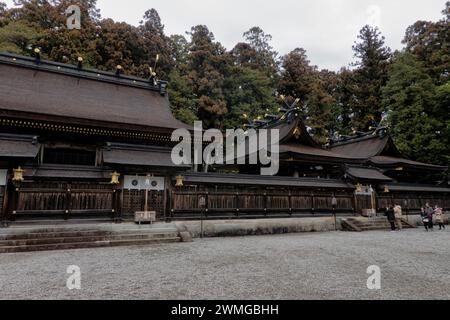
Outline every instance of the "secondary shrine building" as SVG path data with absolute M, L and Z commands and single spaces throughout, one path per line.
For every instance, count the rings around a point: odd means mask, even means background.
M 250 218 L 308 216 L 336 214 L 359 214 L 366 210 L 381 211 L 390 203 L 397 203 L 403 206 L 408 214 L 416 214 L 425 203 L 437 204 L 450 211 L 450 193 L 447 168 L 413 161 L 402 157 L 385 128 L 331 143 L 327 146 L 318 145 L 308 133 L 301 117 L 295 109 L 289 109 L 281 116 L 259 124 L 258 128 L 275 128 L 280 130 L 280 171 L 276 177 L 259 176 L 259 165 L 213 166 L 208 168 L 209 174 L 199 167 L 174 165 L 171 160 L 171 151 L 174 144 L 171 140 L 172 131 L 179 128 L 193 129 L 189 126 L 175 119 L 171 113 L 165 82 L 127 76 L 118 71 L 114 73 L 86 69 L 80 64 L 76 66 L 45 61 L 35 58 L 0 53 L 0 218 L 2 222 L 37 220 L 68 220 L 87 219 L 121 221 L 131 219 L 136 211 L 141 211 L 146 207 L 156 211 L 158 219 L 198 219 L 201 214 L 208 218 Z

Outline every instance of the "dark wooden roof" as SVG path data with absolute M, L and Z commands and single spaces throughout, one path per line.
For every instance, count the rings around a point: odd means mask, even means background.
M 258 129 L 275 129 L 279 130 L 280 144 L 285 144 L 294 143 L 319 148 L 321 148 L 319 144 L 312 138 L 307 129 L 302 119 L 299 115 L 297 110 L 290 110 L 278 119 L 275 120 L 265 125 L 259 126 Z M 297 128 L 299 132 L 297 135 L 294 133 Z
M 394 180 L 386 176 L 377 169 L 376 168 L 358 167 L 353 166 L 349 166 L 348 168 L 347 166 L 346 174 L 351 177 L 357 179 L 365 180 L 378 181 L 392 181 Z
M 40 150 L 40 145 L 37 141 L 36 137 L 31 136 L 0 134 L 0 158 L 35 158 Z
M 186 169 L 192 167 L 187 165 L 178 166 L 174 164 L 171 159 L 171 148 L 153 147 L 138 145 L 130 145 L 126 144 L 110 143 L 108 147 L 102 150 L 103 158 L 103 162 L 106 164 L 125 165 L 134 166 L 157 167 L 173 167 Z
M 367 163 L 376 166 L 384 167 L 389 166 L 403 166 L 419 168 L 429 170 L 445 171 L 448 167 L 424 163 L 419 162 L 407 159 L 403 157 L 396 147 L 394 142 L 391 137 L 387 134 L 381 136 L 377 134 L 373 134 L 371 135 L 366 135 L 363 137 L 351 139 L 350 140 L 333 145 L 329 150 L 334 153 L 344 156 L 359 160 L 366 160 Z
M 345 155 L 337 153 L 322 148 L 307 146 L 309 145 L 297 144 L 282 144 L 280 147 L 280 155 L 287 154 L 294 157 L 299 156 L 307 158 L 311 157 L 316 159 L 319 158 L 325 158 L 331 161 L 336 162 L 334 161 L 341 162 L 345 161 L 349 162 L 353 162 L 354 159 Z
M 333 152 L 325 149 L 317 143 L 309 133 L 297 109 L 292 109 L 279 118 L 262 125 L 256 127 L 256 129 L 267 129 L 269 133 L 268 141 L 270 141 L 271 130 L 279 130 L 279 152 L 283 159 L 291 157 L 300 160 L 314 161 L 320 158 L 324 161 L 335 162 L 341 163 L 346 160 L 352 162 L 353 158 L 342 154 Z M 246 154 L 249 155 L 248 145 L 246 145 Z
M 78 119 L 88 120 L 101 123 L 124 124 L 131 127 L 136 126 L 169 129 L 186 128 L 191 129 L 191 127 L 175 119 L 170 110 L 169 102 L 166 95 L 161 95 L 159 89 L 151 84 L 148 80 L 124 76 L 119 77 L 111 73 L 92 70 L 78 69 L 74 66 L 43 61 L 36 65 L 35 59 L 4 54 L 0 54 L 0 110 L 4 115 L 8 111 L 44 115 L 57 118 L 60 122 L 73 124 Z
M 439 171 L 441 171 L 447 169 L 447 167 L 443 166 L 433 165 L 402 158 L 391 157 L 387 156 L 374 156 L 376 157 L 371 157 L 370 161 L 375 165 L 380 166 L 410 166 L 420 168 L 431 169 L 435 169 Z
M 368 159 L 372 157 L 380 154 L 386 147 L 390 141 L 390 137 L 388 136 L 380 137 L 376 135 L 368 136 L 351 140 L 344 143 L 338 144 L 331 147 L 330 150 L 336 153 L 339 153 L 355 159 Z
M 340 180 L 320 179 L 298 178 L 289 177 L 271 176 L 250 175 L 238 174 L 227 174 L 205 173 L 187 173 L 183 175 L 186 183 L 199 183 L 222 184 L 229 184 L 245 186 L 277 186 L 296 187 L 315 188 L 322 189 L 326 188 L 351 189 L 355 189 L 354 185 Z

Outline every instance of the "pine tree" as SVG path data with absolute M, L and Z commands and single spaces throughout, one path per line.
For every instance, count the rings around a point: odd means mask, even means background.
M 378 29 L 367 25 L 362 28 L 358 37 L 358 41 L 354 43 L 353 50 L 358 61 L 354 64 L 357 68 L 354 74 L 355 83 L 354 90 L 354 98 L 350 106 L 352 113 L 352 125 L 355 130 L 362 131 L 367 131 L 369 127 L 381 121 L 383 110 L 381 92 L 382 87 L 386 84 L 389 64 L 389 60 L 391 56 L 391 52 L 389 48 L 385 46 L 385 40 Z
M 198 118 L 202 120 L 206 128 L 223 128 L 222 120 L 228 111 L 223 90 L 225 77 L 229 74 L 229 67 L 231 64 L 231 57 L 220 43 L 216 42 L 213 33 L 205 26 L 199 25 L 192 28 L 189 34 L 191 38 L 189 45 L 188 72 L 188 78 L 192 86 L 194 95 Z
M 436 87 L 432 78 L 427 73 L 423 63 L 419 61 L 411 53 L 404 53 L 397 56 L 389 74 L 389 80 L 383 91 L 383 104 L 389 111 L 389 124 L 397 146 L 403 153 L 413 159 L 421 161 L 448 165 L 450 152 L 449 130 L 450 118 L 447 104 L 450 100 L 450 86 Z

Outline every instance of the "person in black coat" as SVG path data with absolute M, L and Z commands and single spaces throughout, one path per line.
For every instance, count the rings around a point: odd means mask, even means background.
M 386 209 L 386 213 L 385 214 L 391 226 L 391 231 L 395 231 L 396 230 L 395 221 L 395 214 L 394 209 L 392 205 L 388 205 L 390 206 Z

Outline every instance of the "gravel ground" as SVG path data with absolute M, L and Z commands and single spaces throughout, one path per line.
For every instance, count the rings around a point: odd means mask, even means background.
M 428 233 L 421 229 L 398 232 L 375 232 L 355 233 L 335 232 L 229 238 L 198 239 L 191 243 L 164 244 L 147 247 L 130 247 L 10 254 L 0 254 L 0 290 L 2 299 L 450 299 L 450 233 L 436 231 Z M 380 266 L 382 275 L 381 290 L 368 290 L 366 284 L 368 276 L 365 271 L 371 264 Z M 66 271 L 68 265 L 77 265 L 82 269 L 81 290 L 70 290 L 66 288 L 66 281 L 69 276 Z

